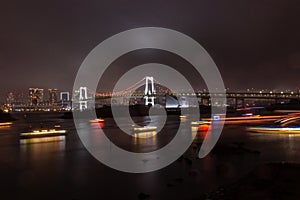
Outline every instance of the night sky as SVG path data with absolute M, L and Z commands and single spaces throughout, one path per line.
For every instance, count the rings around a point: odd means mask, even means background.
M 0 100 L 2 101 L 8 91 L 27 91 L 27 87 L 56 88 L 63 90 L 71 90 L 76 73 L 84 58 L 94 47 L 107 38 L 124 30 L 140 27 L 152 26 L 170 28 L 186 34 L 198 41 L 210 54 L 219 68 L 225 82 L 225 86 L 234 89 L 258 88 L 297 89 L 300 85 L 300 0 L 267 0 L 245 1 L 236 0 L 228 1 L 197 0 L 191 1 L 160 0 L 154 1 L 128 0 L 93 1 L 75 0 L 70 1 L 56 0 L 22 1 L 2 0 L 0 8 L 0 67 L 1 71 L 0 88 Z M 117 66 L 122 67 L 122 62 Z

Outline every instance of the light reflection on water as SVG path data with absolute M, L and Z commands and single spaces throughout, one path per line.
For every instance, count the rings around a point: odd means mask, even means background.
M 63 152 L 65 149 L 65 136 L 58 136 L 54 137 L 35 138 L 27 139 L 21 139 L 20 142 L 20 151 L 22 155 L 30 156 L 30 159 L 37 160 L 38 160 L 50 154 L 57 152 Z
M 245 125 L 227 125 L 224 129 L 219 142 L 217 143 L 227 143 L 229 144 L 238 141 L 245 142 L 248 147 L 262 152 L 260 159 L 267 161 L 279 160 L 294 161 L 300 161 L 300 159 L 295 159 L 298 154 L 298 151 L 300 147 L 300 138 L 295 135 L 263 134 L 255 134 L 247 132 Z M 152 151 L 162 147 L 162 141 L 167 141 L 172 139 L 173 135 L 169 133 L 177 129 L 177 124 L 181 119 L 183 123 L 190 123 L 187 117 L 181 118 L 177 121 L 171 121 L 167 126 L 165 132 L 151 133 L 149 138 L 140 138 L 134 137 L 128 138 L 123 136 L 120 130 L 119 130 L 111 119 L 106 119 L 104 123 L 83 123 L 82 128 L 90 127 L 92 131 L 92 138 L 95 140 L 100 141 L 104 134 L 106 134 L 122 147 L 139 152 L 143 150 Z M 52 139 L 30 140 L 20 143 L 36 143 L 36 148 L 44 148 L 41 146 L 48 146 L 42 150 L 45 152 L 50 151 L 64 151 L 64 148 L 67 142 L 65 140 L 61 141 L 50 141 L 57 139 L 53 138 Z M 62 120 L 58 118 L 48 118 L 43 126 L 47 126 L 47 123 L 52 124 L 60 123 L 63 127 L 68 127 L 69 136 L 65 136 L 68 138 L 77 138 L 75 141 L 79 142 L 74 130 L 73 121 L 71 120 Z M 8 127 L 1 129 L 5 132 L 15 131 L 19 127 L 26 126 L 40 121 L 40 117 L 38 115 L 36 118 L 28 119 L 25 121 L 17 121 L 13 124 L 14 128 Z M 191 127 L 192 136 L 198 142 L 204 139 L 209 132 L 207 131 L 199 131 L 197 127 Z M 149 117 L 137 117 L 134 119 L 143 125 L 147 125 L 149 122 Z M 99 128 L 102 128 L 104 132 L 99 132 Z M 159 116 L 154 120 L 159 121 Z M 21 146 L 22 152 L 25 147 Z
M 134 146 L 135 145 L 145 145 L 145 144 L 157 147 L 157 132 L 155 131 L 151 131 L 153 132 L 149 132 L 139 133 L 141 134 L 145 134 L 147 137 L 146 138 L 137 136 L 133 136 L 132 138 Z
M 57 136 L 53 137 L 46 137 L 36 138 L 24 139 L 20 139 L 20 144 L 22 145 L 26 145 L 24 146 L 36 143 L 42 143 L 55 142 L 62 141 L 58 143 L 60 144 L 64 144 L 65 142 L 64 143 L 65 139 L 65 136 Z
M 248 132 L 247 134 L 249 138 L 249 144 L 258 150 L 262 152 L 260 159 L 264 161 L 265 162 L 293 162 L 300 163 L 300 135 L 298 134 L 283 134 L 261 133 L 254 133 Z
M 243 125 L 229 125 L 224 128 L 221 138 L 218 143 L 226 143 L 230 144 L 237 141 L 244 142 L 248 147 L 262 152 L 260 158 L 265 161 L 276 160 L 296 161 L 299 162 L 300 158 L 296 159 L 300 146 L 300 137 L 296 135 L 264 134 L 258 134 L 250 133 L 245 130 L 247 126 Z M 82 128 L 90 127 L 92 131 L 92 137 L 96 140 L 100 141 L 104 133 L 110 137 L 122 147 L 129 147 L 126 149 L 133 149 L 137 151 L 142 151 L 145 149 L 152 151 L 162 146 L 162 141 L 169 141 L 174 136 L 169 132 L 176 132 L 178 123 L 182 120 L 183 123 L 190 123 L 187 117 L 176 118 L 178 119 L 169 121 L 164 132 L 159 132 L 156 134 L 151 133 L 152 136 L 146 139 L 132 137 L 130 138 L 124 137 L 120 130 L 117 128 L 112 119 L 106 119 L 104 123 L 83 123 Z M 37 115 L 29 114 L 26 120 L 22 119 L 17 121 L 10 127 L 1 127 L 0 133 L 6 133 L 6 138 L 2 137 L 3 143 L 11 137 L 7 134 L 9 133 L 15 134 L 30 124 L 39 124 L 42 117 L 38 113 Z M 58 118 L 57 114 L 46 119 L 43 124 L 44 126 L 56 124 L 61 124 L 63 129 L 64 128 L 68 129 L 68 134 L 65 138 L 69 138 L 73 145 L 80 142 L 78 139 L 72 120 L 65 120 Z M 48 139 L 36 139 L 31 141 L 21 142 L 22 143 L 35 143 L 36 148 L 43 148 L 40 146 L 48 146 L 42 151 L 64 151 L 65 146 L 69 141 L 50 141 L 52 140 L 56 140 L 56 138 Z M 209 132 L 205 131 L 198 131 L 198 127 L 191 126 L 192 137 L 195 137 L 195 141 L 203 140 Z M 137 117 L 134 119 L 143 125 L 147 125 L 149 122 L 149 117 Z M 99 133 L 99 127 L 105 132 Z M 21 145 L 20 148 L 23 149 L 26 147 Z M 159 121 L 159 116 L 154 120 Z M 42 115 L 48 116 L 46 113 Z
M 83 188 L 95 187 L 95 192 L 99 192 L 100 187 L 103 196 L 134 199 L 140 192 L 145 191 L 157 196 L 164 195 L 165 199 L 175 198 L 180 195 L 196 198 L 195 194 L 211 190 L 221 184 L 227 184 L 240 177 L 261 163 L 277 161 L 300 162 L 300 137 L 288 135 L 253 134 L 246 131 L 246 125 L 229 125 L 225 127 L 216 146 L 239 144 L 246 148 L 259 151 L 260 154 L 243 153 L 238 155 L 234 151 L 212 153 L 203 159 L 196 159 L 197 151 L 193 147 L 199 145 L 209 131 L 198 131 L 198 127 L 191 127 L 192 135 L 195 139 L 196 144 L 184 155 L 193 161 L 191 165 L 184 161 L 176 161 L 170 166 L 160 171 L 147 174 L 131 175 L 120 173 L 105 167 L 91 156 L 82 145 L 76 133 L 72 120 L 63 120 L 57 117 L 49 118 L 42 124 L 45 126 L 59 123 L 63 129 L 67 129 L 68 133 L 64 138 L 53 138 L 28 140 L 19 144 L 18 133 L 30 124 L 39 124 L 41 116 L 37 116 L 17 121 L 10 127 L 0 130 L 0 161 L 5 160 L 5 165 L 14 165 L 18 164 L 27 168 L 32 167 L 32 177 L 38 170 L 42 177 L 35 177 L 32 183 L 36 187 L 28 187 L 26 189 L 33 192 L 39 191 L 36 188 L 45 177 L 54 176 L 60 176 L 67 181 L 67 194 L 79 187 L 85 184 Z M 122 134 L 111 119 L 105 119 L 104 124 L 92 123 L 83 123 L 81 128 L 90 127 L 93 140 L 101 141 L 105 134 L 110 137 L 119 145 L 133 151 L 152 151 L 161 147 L 162 141 L 167 141 L 173 137 L 172 132 L 176 132 L 179 121 L 178 117 L 168 122 L 164 131 L 146 139 L 142 138 L 130 137 L 126 134 Z M 180 190 L 168 192 L 165 187 L 169 181 L 182 176 L 188 184 L 180 184 Z M 29 175 L 24 173 L 20 184 L 28 184 Z M 111 194 L 111 188 L 120 188 L 124 193 Z M 148 123 L 148 118 L 141 117 L 136 119 L 145 125 Z M 53 182 L 44 185 L 54 187 L 60 182 L 53 179 Z M 16 174 L 22 173 L 13 167 L 9 173 Z M 10 155 L 14 155 L 15 162 L 10 161 Z M 5 171 L 0 172 L 1 177 L 6 177 Z M 99 127 L 103 128 L 103 132 L 99 132 Z M 184 123 L 190 123 L 187 118 Z M 55 165 L 57 170 L 52 170 Z M 46 186 L 40 186 L 41 190 Z M 190 187 L 195 185 L 197 189 Z M 123 194 L 130 194 L 129 197 Z
M 4 126 L 0 126 L 0 130 L 1 129 L 7 130 L 11 128 L 11 125 L 6 125 Z

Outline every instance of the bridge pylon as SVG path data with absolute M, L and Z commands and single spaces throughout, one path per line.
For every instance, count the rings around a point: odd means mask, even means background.
M 79 92 L 79 107 L 80 111 L 86 110 L 88 108 L 87 105 L 87 98 L 88 100 L 87 93 L 87 87 L 80 87 Z
M 147 105 L 151 104 L 153 107 L 155 103 L 154 102 L 155 98 L 156 97 L 152 96 L 156 94 L 156 91 L 154 85 L 154 78 L 152 77 L 146 76 L 145 79 L 146 84 L 145 85 L 144 97 L 145 101 L 145 105 Z
M 80 87 L 79 92 L 79 100 L 84 100 L 88 99 L 87 96 L 87 87 Z

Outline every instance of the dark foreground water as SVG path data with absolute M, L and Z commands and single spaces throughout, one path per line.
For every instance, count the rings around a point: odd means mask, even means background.
M 61 119 L 59 114 L 46 113 L 42 114 L 34 113 L 28 114 L 25 120 L 21 114 L 16 113 L 14 117 L 18 118 L 11 127 L 0 127 L 0 186 L 1 190 L 0 199 L 138 199 L 144 196 L 140 194 L 148 194 L 150 199 L 201 199 L 205 193 L 215 190 L 219 187 L 233 183 L 244 176 L 250 171 L 262 163 L 273 162 L 293 162 L 300 163 L 300 137 L 276 135 L 263 135 L 248 133 L 243 125 L 227 125 L 224 129 L 216 147 L 208 156 L 202 159 L 198 159 L 195 144 L 186 152 L 183 159 L 178 160 L 169 166 L 158 171 L 144 174 L 132 174 L 116 171 L 102 164 L 91 156 L 83 146 L 76 132 L 72 119 Z M 175 115 L 168 122 L 162 133 L 151 139 L 139 141 L 122 135 L 120 131 L 115 125 L 112 119 L 106 119 L 104 129 L 109 137 L 122 148 L 137 152 L 147 152 L 157 149 L 171 140 L 178 127 L 179 119 Z M 40 142 L 36 141 L 20 144 L 19 133 L 27 129 L 28 125 L 50 127 L 59 124 L 68 131 L 67 136 L 57 141 Z M 135 119 L 141 123 L 146 122 L 147 118 L 140 117 Z M 198 133 L 195 143 L 201 142 L 201 133 Z

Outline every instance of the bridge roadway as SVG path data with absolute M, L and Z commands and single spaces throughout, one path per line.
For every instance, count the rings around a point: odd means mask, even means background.
M 298 93 L 293 92 L 285 93 L 279 92 L 281 93 L 267 93 L 255 92 L 257 93 L 249 92 L 227 92 L 226 95 L 218 93 L 211 93 L 213 94 L 207 93 L 173 93 L 168 95 L 175 96 L 196 96 L 199 98 L 208 98 L 212 97 L 219 98 L 217 97 L 222 98 L 227 97 L 225 98 L 245 99 L 298 99 L 300 98 L 300 94 Z M 121 95 L 103 94 L 105 95 L 96 95 L 96 98 L 111 98 L 113 95 L 115 98 L 120 97 L 128 97 L 143 98 L 145 94 L 141 93 L 134 93 L 130 95 L 129 94 Z M 158 93 L 154 95 L 152 96 L 163 96 L 166 94 L 164 93 Z
M 201 104 L 206 105 L 211 97 L 220 98 L 234 99 L 236 106 L 239 104 L 244 105 L 245 103 L 245 99 L 255 99 L 276 100 L 281 100 L 300 99 L 300 94 L 295 92 L 283 93 L 282 92 L 278 93 L 272 92 L 274 93 L 267 93 L 255 92 L 257 93 L 249 92 L 227 92 L 226 95 L 218 93 L 211 93 L 213 94 L 205 93 L 178 93 L 168 94 L 171 96 L 187 97 L 192 96 L 197 96 L 197 98 L 201 99 Z M 31 110 L 57 110 L 66 109 L 66 106 L 59 105 L 55 106 L 44 106 L 46 105 L 38 106 L 26 106 L 22 105 L 22 106 L 15 105 L 14 110 L 18 109 Z M 134 93 L 131 95 L 127 94 L 123 95 L 115 95 L 114 98 L 143 98 L 145 94 L 141 93 Z M 110 102 L 109 100 L 112 96 L 112 94 L 103 94 L 99 95 L 95 95 L 96 99 L 96 104 L 103 100 Z M 166 93 L 158 93 L 152 96 L 158 97 L 162 97 L 166 95 Z M 85 101 L 90 102 L 91 96 L 86 99 L 82 99 L 81 101 Z M 69 105 L 79 103 L 78 99 L 77 101 L 69 102 Z

